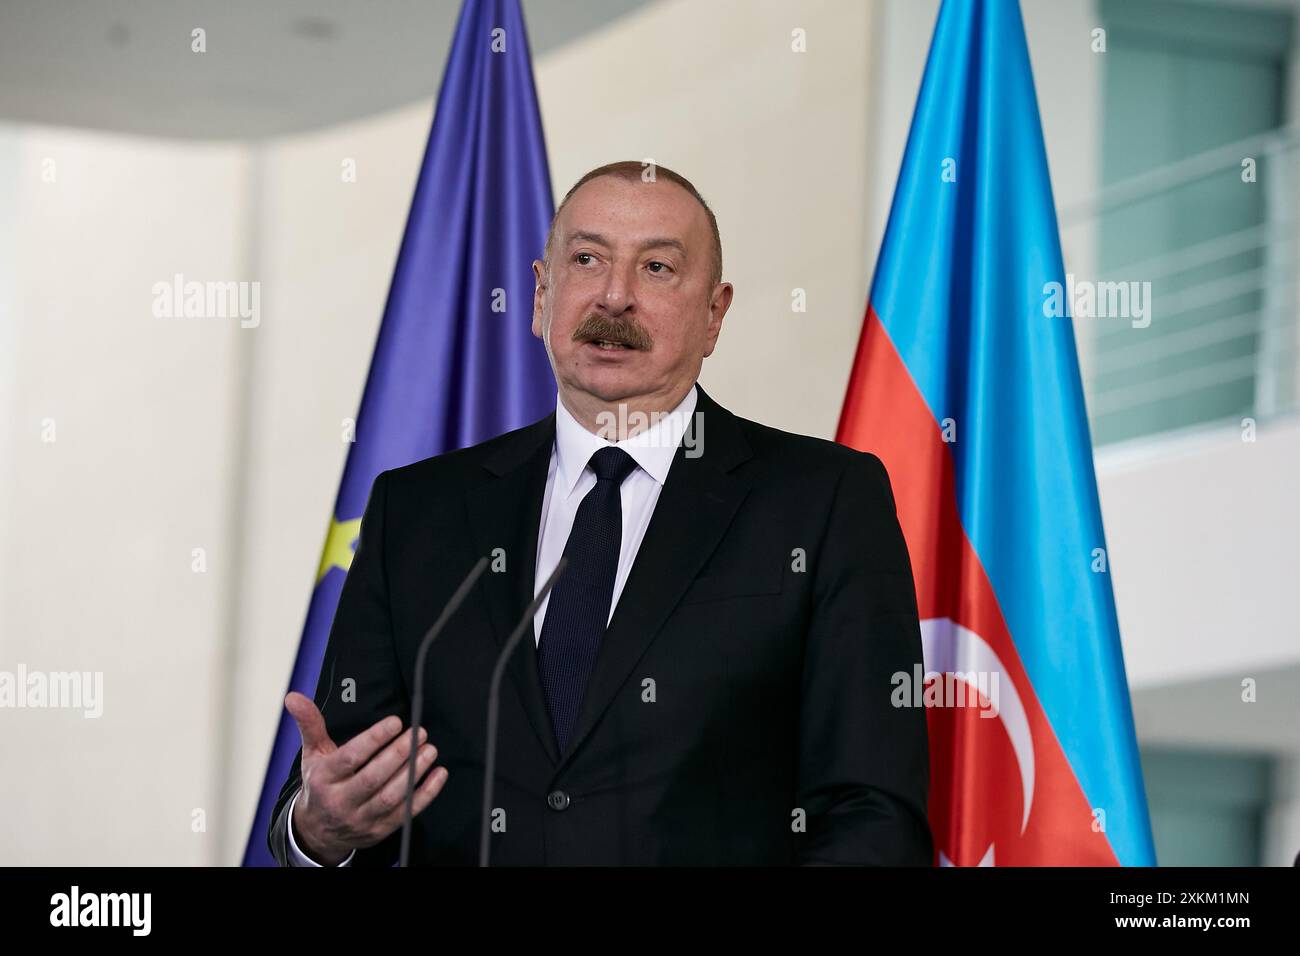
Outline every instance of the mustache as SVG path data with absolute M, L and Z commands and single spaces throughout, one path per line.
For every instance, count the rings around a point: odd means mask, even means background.
M 634 319 L 620 320 L 613 320 L 599 314 L 588 314 L 574 331 L 571 339 L 576 342 L 585 342 L 604 340 L 619 343 L 634 349 L 649 350 L 653 343 L 649 332 Z

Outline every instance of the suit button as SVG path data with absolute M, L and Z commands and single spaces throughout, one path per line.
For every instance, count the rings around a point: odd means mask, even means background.
M 561 790 L 557 790 L 550 793 L 547 798 L 547 802 L 551 809 L 558 811 L 563 811 L 570 805 L 570 799 L 568 794 Z

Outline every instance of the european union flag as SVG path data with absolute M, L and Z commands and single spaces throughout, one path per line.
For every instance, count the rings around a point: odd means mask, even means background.
M 479 442 L 539 419 L 554 407 L 556 388 L 543 346 L 530 333 L 534 282 L 530 262 L 540 256 L 555 207 L 520 0 L 467 0 L 462 7 L 357 420 L 356 439 L 348 455 L 289 687 L 313 697 L 328 635 L 372 483 L 381 471 Z M 270 815 L 300 743 L 295 722 L 283 710 L 243 862 L 245 866 L 275 865 L 265 843 Z

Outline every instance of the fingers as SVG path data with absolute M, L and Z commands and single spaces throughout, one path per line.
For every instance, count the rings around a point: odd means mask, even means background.
M 388 729 L 383 720 L 332 754 L 313 760 L 311 768 L 304 764 L 304 791 L 313 795 L 295 809 L 303 811 L 302 820 L 295 820 L 301 833 L 317 833 L 317 846 L 372 847 L 402 825 L 409 769 L 406 760 L 410 750 L 411 734 L 399 730 L 400 737 L 394 739 L 359 772 L 343 777 L 330 776 L 343 766 L 340 756 L 347 747 L 371 735 L 358 752 L 364 752 L 376 738 L 375 733 L 386 737 Z M 440 792 L 448 776 L 448 771 L 441 767 L 430 770 L 437 756 L 437 748 L 425 742 L 416 755 L 415 779 L 418 783 L 412 795 L 413 816 L 421 813 Z M 392 773 L 376 789 L 372 782 L 379 770 L 391 769 Z M 423 741 L 426 733 L 421 727 L 417 737 Z
M 402 731 L 402 720 L 396 716 L 388 716 L 352 738 L 322 761 L 323 777 L 335 781 L 348 779 L 359 770 L 383 747 L 393 740 Z
M 328 735 L 322 714 L 312 699 L 292 690 L 285 697 L 285 707 L 297 724 L 301 738 L 303 751 L 332 752 L 336 747 Z
M 386 818 L 396 811 L 399 816 L 399 824 L 408 778 L 408 770 L 404 765 L 362 806 L 363 813 L 372 818 L 379 819 Z M 426 744 L 421 747 L 417 758 L 415 779 L 419 782 L 433 764 L 437 754 L 436 746 Z
M 441 792 L 449 776 L 449 772 L 446 767 L 436 767 L 417 787 L 413 802 L 413 816 L 418 816 Z
M 407 766 L 412 747 L 410 729 L 405 729 L 346 783 L 347 798 L 359 806 L 367 802 L 400 771 L 404 780 L 408 772 Z M 424 743 L 427 738 L 427 730 L 419 727 L 417 746 Z
M 412 816 L 417 818 L 441 792 L 450 774 L 445 767 L 440 766 L 435 768 L 419 782 L 413 795 Z M 392 833 L 402 825 L 404 813 L 404 797 L 405 777 L 403 777 L 397 805 L 382 817 L 379 826 L 381 830 L 381 839 Z M 422 770 L 417 765 L 417 781 Z

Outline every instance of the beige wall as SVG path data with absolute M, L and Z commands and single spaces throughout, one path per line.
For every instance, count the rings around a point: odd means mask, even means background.
M 198 147 L 53 130 L 5 129 L 0 190 L 9 190 L 3 284 L 5 356 L 7 456 L 2 488 L 6 514 L 0 587 L 0 668 L 103 672 L 103 715 L 95 720 L 69 710 L 3 710 L 0 720 L 0 863 L 202 863 L 211 858 L 209 835 L 191 828 L 193 810 L 218 813 L 218 765 L 213 761 L 224 675 L 221 606 L 238 558 L 228 551 L 231 376 L 238 322 L 155 318 L 152 285 L 179 272 L 197 279 L 241 279 L 246 156 L 237 146 Z M 206 572 L 192 571 L 193 548 L 206 549 Z M 46 418 L 54 420 L 54 442 L 42 441 Z

